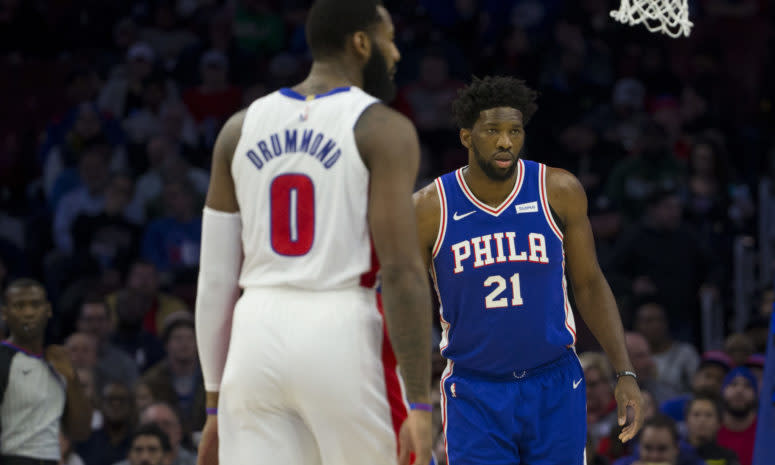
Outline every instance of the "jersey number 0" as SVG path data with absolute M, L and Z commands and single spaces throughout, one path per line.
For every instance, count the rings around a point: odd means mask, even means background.
M 308 176 L 301 174 L 285 174 L 277 177 L 271 183 L 270 192 L 271 244 L 274 251 L 280 255 L 289 256 L 299 256 L 307 254 L 312 246 L 314 238 L 315 214 L 314 185 Z

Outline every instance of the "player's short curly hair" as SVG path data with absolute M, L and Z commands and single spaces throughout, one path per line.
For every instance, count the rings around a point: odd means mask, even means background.
M 460 90 L 456 99 L 453 103 L 453 113 L 460 128 L 472 128 L 482 111 L 498 107 L 511 107 L 519 110 L 522 114 L 524 125 L 528 122 L 538 108 L 536 101 L 538 93 L 526 85 L 525 81 L 513 77 L 501 76 L 488 76 L 480 79 L 474 76 L 472 83 Z

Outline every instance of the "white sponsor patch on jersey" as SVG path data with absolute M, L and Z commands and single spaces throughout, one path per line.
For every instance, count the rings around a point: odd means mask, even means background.
M 517 214 L 524 213 L 534 212 L 538 212 L 538 205 L 536 201 L 535 201 L 527 203 L 521 204 L 515 206 L 516 212 Z

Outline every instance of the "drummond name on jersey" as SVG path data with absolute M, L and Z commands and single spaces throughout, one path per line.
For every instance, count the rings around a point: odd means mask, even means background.
M 544 235 L 539 233 L 529 233 L 526 237 L 513 232 L 500 232 L 476 237 L 451 245 L 451 251 L 454 257 L 454 273 L 460 273 L 464 271 L 466 265 L 477 268 L 509 262 L 529 262 L 543 264 L 548 264 L 549 260 L 546 247 L 546 241 Z M 518 243 L 521 247 L 517 248 Z
M 341 150 L 333 139 L 327 137 L 321 132 L 316 132 L 312 129 L 290 129 L 284 131 L 284 136 L 279 133 L 273 133 L 268 138 L 258 141 L 255 145 L 255 149 L 248 150 L 246 155 L 255 166 L 260 170 L 264 165 L 272 160 L 285 154 L 305 154 L 319 161 L 326 169 L 330 169 L 339 159 L 341 155 Z

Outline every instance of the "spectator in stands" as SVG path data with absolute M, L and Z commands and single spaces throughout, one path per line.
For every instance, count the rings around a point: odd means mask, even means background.
M 169 438 L 160 427 L 154 424 L 147 424 L 139 427 L 132 435 L 127 456 L 129 465 L 171 465 L 171 450 Z
M 180 26 L 174 3 L 166 0 L 152 3 L 153 7 L 151 14 L 151 25 L 142 29 L 139 37 L 159 53 L 159 60 L 162 68 L 167 71 L 172 70 L 175 66 L 182 51 L 186 48 L 193 45 L 197 40 L 196 36 L 188 29 Z
M 632 154 L 615 165 L 607 182 L 605 194 L 613 200 L 617 201 L 624 215 L 632 220 L 639 218 L 645 209 L 649 198 L 654 192 L 677 189 L 685 176 L 680 165 L 668 149 L 665 131 L 660 126 L 653 122 L 648 122 L 640 130 L 632 150 Z
M 583 352 L 579 357 L 584 372 L 587 400 L 587 424 L 588 432 L 594 445 L 601 438 L 608 435 L 616 419 L 616 403 L 613 390 L 613 376 L 612 369 L 605 355 L 599 352 Z
M 134 201 L 144 209 L 149 217 L 157 217 L 160 209 L 154 204 L 161 196 L 165 177 L 175 176 L 183 173 L 193 186 L 198 195 L 204 197 L 209 183 L 209 173 L 201 168 L 196 167 L 187 162 L 182 154 L 180 145 L 167 136 L 160 135 L 152 138 L 148 142 L 146 152 L 150 167 L 139 177 Z
M 636 79 L 629 77 L 620 79 L 613 86 L 610 103 L 600 105 L 591 111 L 585 118 L 588 124 L 601 133 L 603 141 L 620 151 L 630 151 L 633 147 L 641 129 L 648 122 L 648 117 L 644 111 L 646 89 L 642 82 Z
M 153 396 L 151 389 L 147 383 L 141 380 L 136 383 L 134 389 L 134 395 L 136 407 L 139 412 L 143 412 L 145 408 L 154 403 L 156 400 Z
M 79 332 L 92 335 L 97 340 L 97 372 L 106 379 L 116 380 L 130 387 L 138 377 L 138 369 L 132 358 L 117 347 L 110 340 L 113 330 L 112 320 L 104 299 L 100 296 L 93 295 L 87 297 L 81 305 L 77 323 L 77 328 Z
M 200 205 L 190 182 L 186 178 L 178 177 L 165 180 L 163 195 L 165 215 L 149 223 L 144 234 L 142 249 L 144 257 L 155 264 L 159 271 L 170 272 L 197 266 L 199 259 L 199 250 L 201 239 L 201 220 Z
M 111 167 L 119 168 L 125 161 L 125 155 L 122 147 L 116 144 L 118 137 L 110 137 L 108 119 L 102 116 L 94 103 L 88 102 L 81 102 L 72 111 L 71 120 L 63 121 L 50 130 L 43 148 L 45 152 L 41 158 L 43 190 L 47 197 L 49 206 L 55 210 L 62 197 L 72 190 L 84 184 L 84 180 L 80 176 L 78 166 L 84 150 L 98 143 L 109 146 L 108 162 Z
M 97 338 L 90 334 L 76 332 L 66 338 L 64 346 L 74 368 L 78 369 L 82 368 L 91 369 L 95 369 L 97 364 Z
M 640 333 L 634 332 L 625 332 L 625 341 L 629 356 L 635 371 L 638 376 L 638 382 L 642 390 L 648 390 L 654 397 L 655 401 L 655 405 L 659 405 L 667 399 L 676 394 L 672 387 L 666 384 L 657 378 L 656 365 L 653 358 L 647 341 Z
M 80 214 L 98 214 L 104 210 L 104 194 L 110 179 L 109 165 L 110 147 L 104 139 L 93 140 L 83 151 L 78 162 L 79 170 L 79 177 L 83 185 L 67 193 L 58 204 L 55 212 L 53 233 L 54 241 L 60 251 L 66 254 L 72 254 L 74 247 L 71 226 Z M 140 220 L 136 215 L 134 219 Z
M 166 434 L 169 439 L 170 445 L 170 460 L 169 465 L 196 465 L 197 459 L 196 454 L 190 451 L 181 445 L 183 437 L 180 421 L 174 410 L 166 403 L 158 402 L 150 405 L 141 412 L 140 417 L 140 426 L 151 424 L 158 426 Z M 128 459 L 113 465 L 130 465 Z
M 635 317 L 634 330 L 644 336 L 649 344 L 653 359 L 656 365 L 656 376 L 659 381 L 669 386 L 678 393 L 688 393 L 691 388 L 691 379 L 699 364 L 699 356 L 695 348 L 689 343 L 674 341 L 670 333 L 665 308 L 659 303 L 652 301 L 640 305 L 635 311 Z
M 698 395 L 706 392 L 720 394 L 723 379 L 735 363 L 724 352 L 718 351 L 706 351 L 702 356 L 699 366 L 692 377 L 691 385 L 692 395 Z M 660 407 L 661 411 L 672 418 L 679 423 L 679 429 L 685 417 L 688 400 L 692 397 L 687 394 L 682 394 L 666 401 Z
M 209 148 L 213 146 L 217 132 L 229 116 L 240 108 L 242 100 L 242 90 L 230 83 L 228 78 L 229 64 L 227 56 L 220 50 L 209 50 L 203 54 L 200 61 L 199 72 L 201 79 L 200 84 L 187 90 L 183 95 L 183 100 L 195 121 L 204 140 L 205 146 Z
M 754 354 L 754 349 L 753 342 L 743 333 L 733 333 L 726 338 L 724 342 L 724 351 L 733 361 L 735 365 L 744 365 L 750 356 Z
M 117 293 L 115 299 L 115 311 L 118 319 L 116 329 L 112 337 L 112 342 L 132 358 L 138 369 L 142 374 L 148 368 L 152 366 L 164 357 L 164 350 L 158 339 L 143 328 L 143 322 L 146 314 L 151 308 L 153 303 L 151 297 L 137 290 L 125 288 Z
M 128 49 L 126 56 L 126 65 L 123 73 L 115 73 L 108 79 L 103 88 L 98 101 L 99 108 L 107 112 L 116 119 L 121 120 L 143 107 L 144 80 L 150 75 L 153 70 L 156 55 L 154 51 L 147 43 L 137 42 Z
M 164 330 L 163 337 L 167 356 L 157 364 L 151 367 L 143 377 L 143 381 L 149 386 L 154 399 L 167 403 L 175 407 L 181 419 L 186 432 L 199 431 L 204 424 L 205 416 L 205 392 L 197 355 L 193 317 L 179 317 L 171 321 Z
M 714 465 L 739 465 L 737 454 L 733 451 L 720 446 L 716 440 L 721 424 L 722 411 L 719 396 L 714 394 L 695 394 L 688 403 L 686 413 L 687 440 L 702 459 Z
M 100 390 L 98 386 L 97 375 L 96 369 L 80 368 L 76 368 L 76 373 L 92 410 L 91 421 L 91 432 L 100 429 L 104 423 L 104 419 L 102 413 L 99 408 L 99 404 L 98 393 Z
M 736 452 L 741 465 L 752 465 L 754 444 L 756 434 L 758 402 L 757 380 L 748 368 L 740 366 L 731 370 L 724 379 L 723 386 L 721 391 L 723 403 L 722 425 L 718 433 L 718 444 Z
M 431 51 L 423 56 L 420 63 L 420 74 L 418 80 L 401 89 L 398 98 L 398 102 L 405 106 L 404 111 L 415 123 L 420 132 L 429 132 L 441 130 L 452 130 L 456 127 L 449 109 L 450 104 L 463 84 L 449 75 L 449 66 L 444 56 L 437 52 Z
M 688 221 L 694 225 L 699 234 L 708 245 L 714 244 L 726 239 L 723 235 L 728 228 L 726 220 L 729 206 L 729 183 L 730 169 L 727 163 L 726 157 L 720 146 L 714 139 L 705 137 L 695 141 L 690 154 L 686 199 L 686 212 Z
M 195 465 L 197 461 L 197 455 L 182 445 L 184 438 L 180 420 L 175 411 L 171 406 L 165 403 L 158 402 L 151 405 L 142 412 L 141 417 L 141 423 L 146 424 L 150 423 L 157 424 L 168 436 L 170 440 L 172 461 L 170 465 Z
M 133 401 L 129 387 L 119 382 L 108 381 L 102 389 L 99 402 L 104 420 L 103 427 L 93 432 L 86 442 L 77 443 L 76 450 L 87 465 L 98 465 L 115 463 L 125 457 L 129 449 L 131 432 L 134 426 L 135 415 Z
M 674 421 L 667 416 L 657 415 L 645 421 L 639 436 L 638 453 L 634 455 L 617 460 L 613 465 L 646 465 L 650 464 L 681 465 L 705 465 L 705 462 L 701 459 L 691 450 L 681 451 L 679 437 Z
M 96 213 L 83 213 L 77 216 L 73 222 L 71 231 L 76 259 L 95 262 L 100 270 L 125 270 L 131 259 L 137 255 L 139 248 L 141 229 L 137 222 L 137 218 L 133 218 L 128 215 L 128 211 L 137 212 L 140 217 L 139 206 L 131 204 L 134 188 L 134 181 L 127 173 L 114 173 L 110 178 L 105 190 L 103 209 Z
M 136 147 L 143 147 L 151 137 L 160 133 L 161 129 L 162 112 L 166 107 L 181 105 L 177 91 L 166 75 L 159 71 L 154 71 L 142 81 L 143 90 L 141 106 L 122 120 L 122 126 L 127 135 L 128 142 Z M 189 131 L 194 131 L 193 122 L 188 114 L 184 114 L 184 123 Z M 196 137 L 195 133 L 191 136 Z
M 703 287 L 718 294 L 718 284 L 721 280 L 721 272 L 709 251 L 703 248 L 695 233 L 682 220 L 682 205 L 679 195 L 673 190 L 660 190 L 651 193 L 648 202 L 647 213 L 640 224 L 623 234 L 612 255 L 610 263 L 605 267 L 609 273 L 617 275 L 618 279 L 629 280 L 632 294 L 640 298 L 659 297 L 667 313 L 671 332 L 680 340 L 693 343 L 699 335 L 697 324 L 699 312 L 698 292 Z
M 158 271 L 153 263 L 142 259 L 136 259 L 129 268 L 126 281 L 126 288 L 140 293 L 150 300 L 150 308 L 145 314 L 143 320 L 143 329 L 154 336 L 160 336 L 165 320 L 174 313 L 187 310 L 186 305 L 182 300 L 173 295 L 160 291 L 160 279 Z M 107 297 L 107 301 L 110 306 L 115 306 L 116 292 Z

